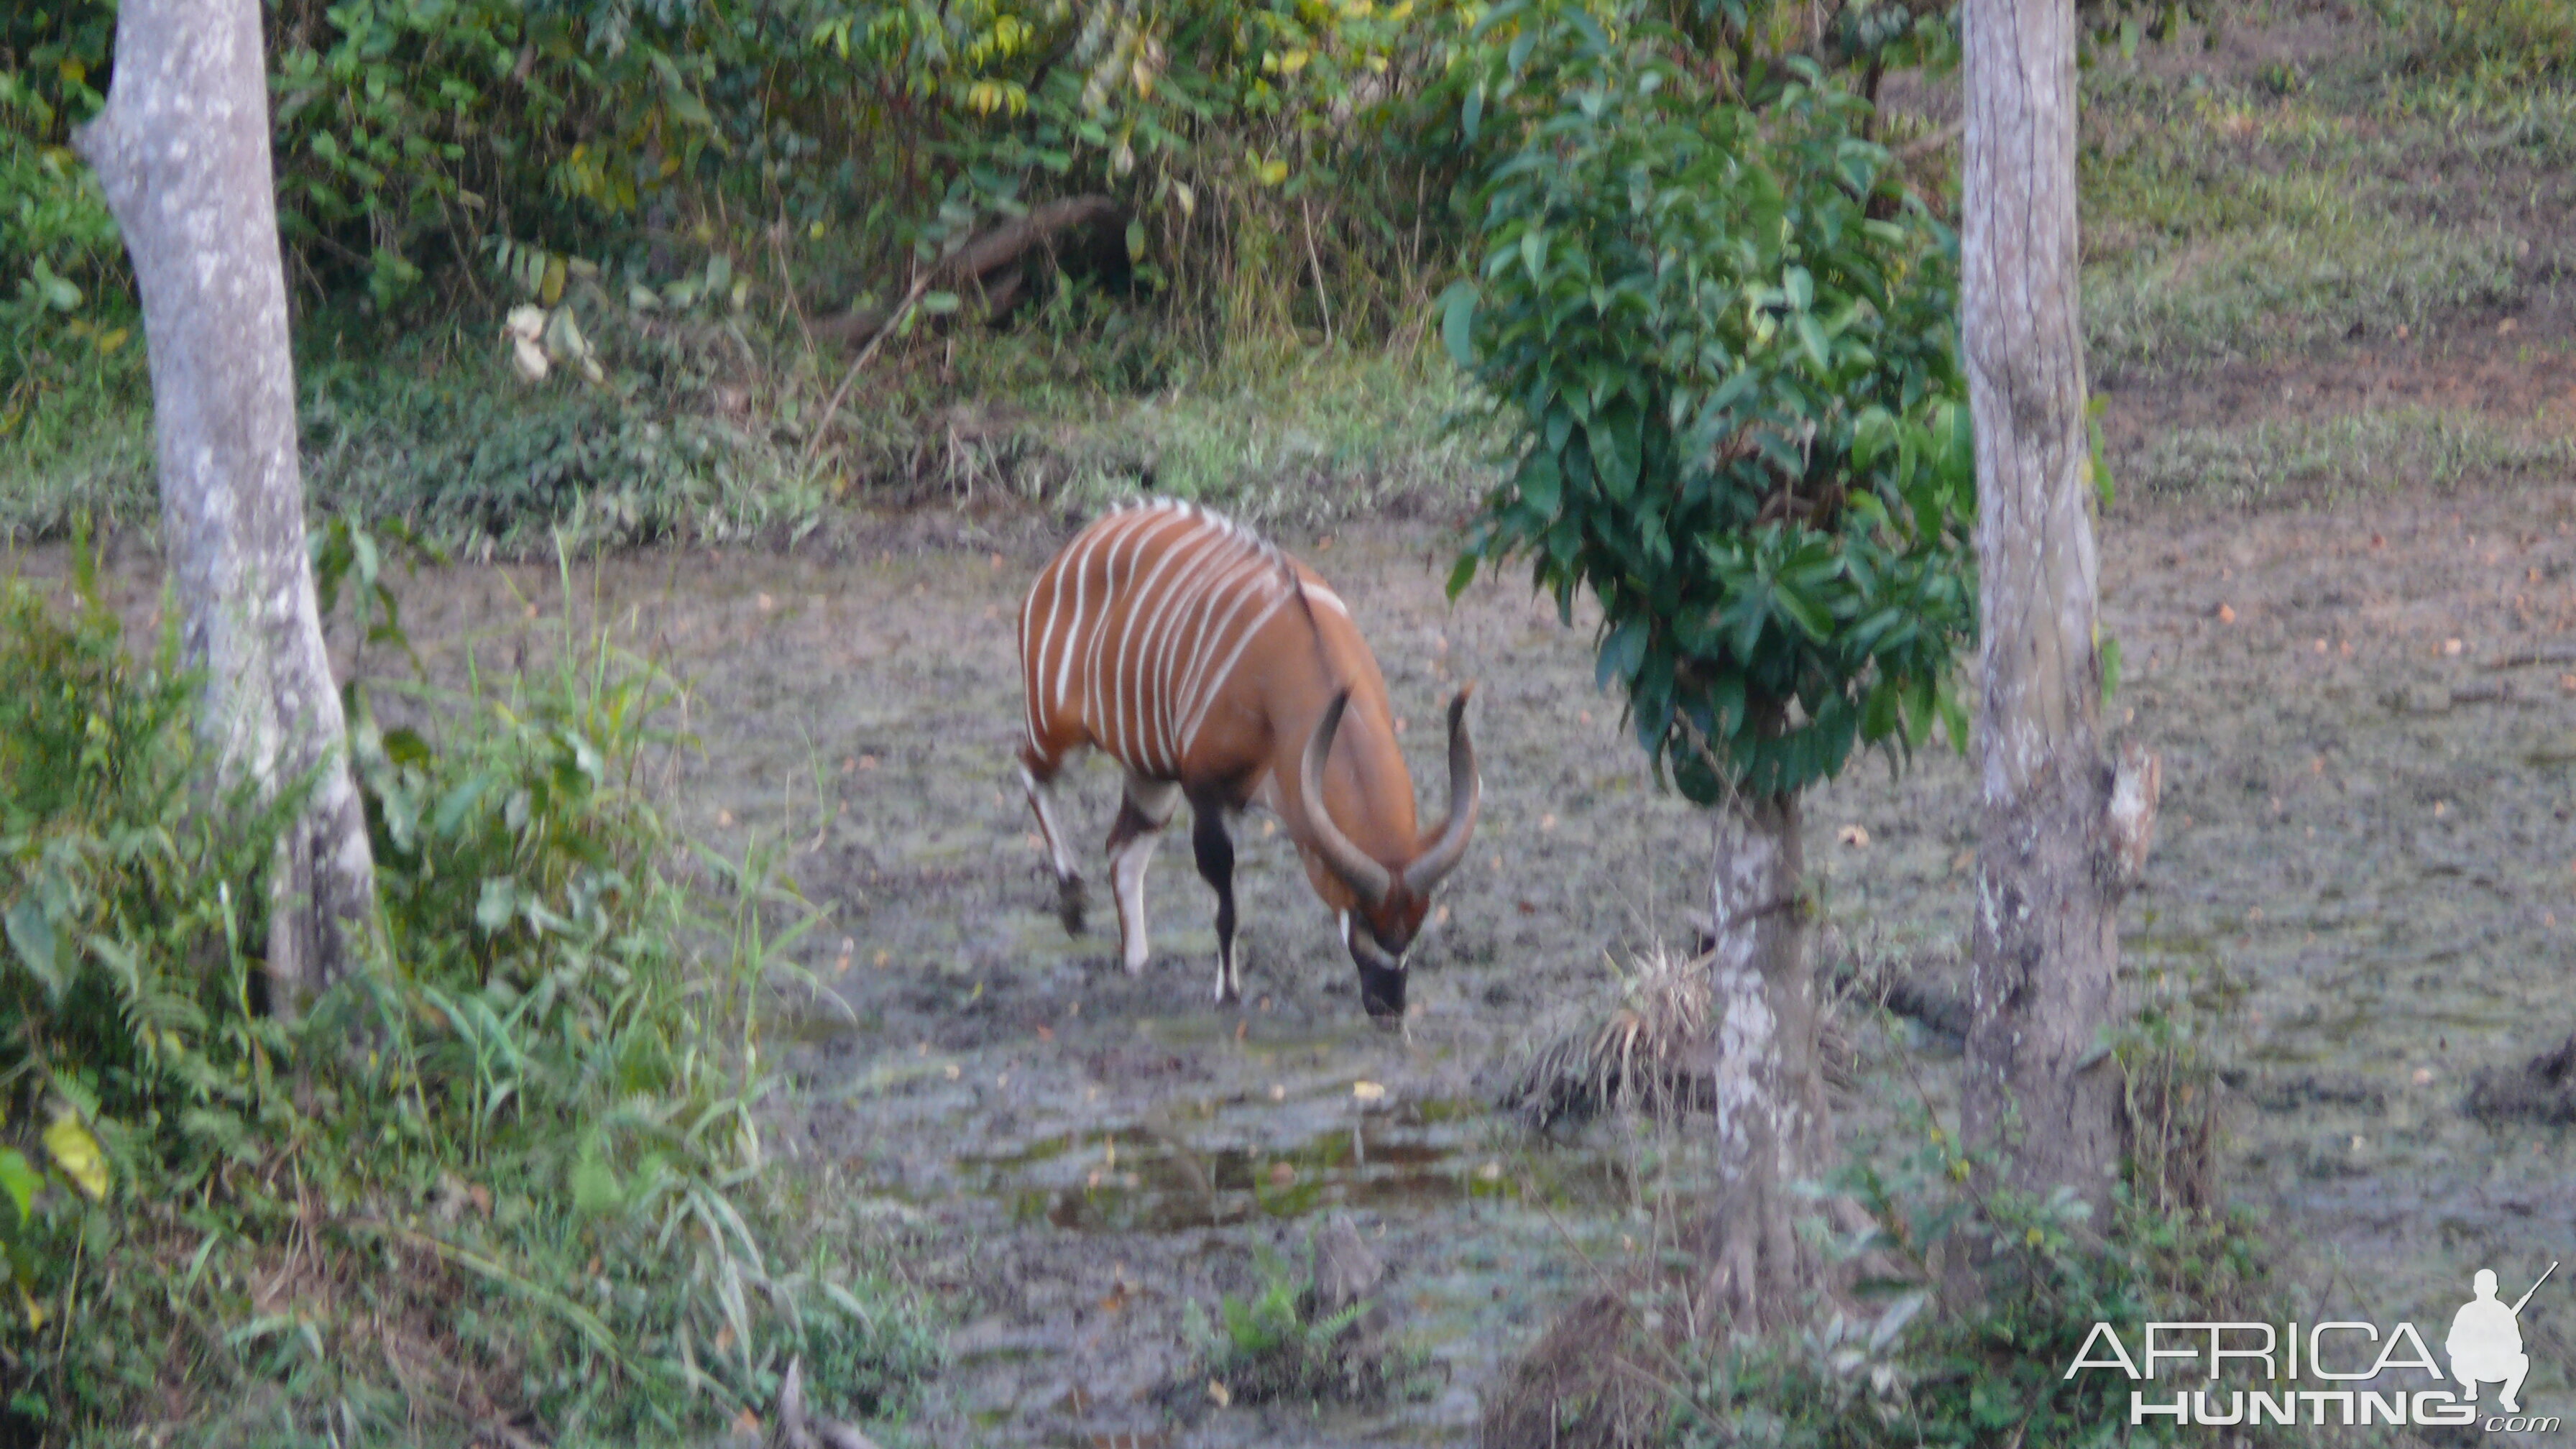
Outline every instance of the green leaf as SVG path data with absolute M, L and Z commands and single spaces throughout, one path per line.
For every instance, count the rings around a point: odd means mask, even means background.
M 1717 676 L 1708 691 L 1714 718 L 1712 733 L 1719 741 L 1730 739 L 1739 733 L 1745 719 L 1746 692 L 1744 679 L 1740 672 L 1730 670 Z
M 76 285 L 54 273 L 43 257 L 39 256 L 31 260 L 31 278 L 37 294 L 46 305 L 60 312 L 70 312 L 78 309 L 83 295 Z
M 508 927 L 517 914 L 518 895 L 514 883 L 508 877 L 487 877 L 482 881 L 475 911 L 476 925 L 485 932 L 497 934 Z
M 1613 678 L 1625 683 L 1635 678 L 1645 655 L 1651 635 L 1651 625 L 1644 618 L 1631 618 L 1616 626 L 1603 640 L 1596 662 L 1596 687 L 1606 688 Z
M 585 1145 L 570 1174 L 570 1183 L 576 1212 L 588 1218 L 615 1215 L 624 1206 L 624 1193 L 614 1171 L 606 1162 L 599 1141 L 595 1138 Z
M 960 299 L 956 293 L 942 290 L 924 292 L 918 303 L 919 310 L 930 315 L 943 315 L 956 312 L 960 306 Z
M 1464 553 L 1459 558 L 1449 574 L 1446 585 L 1446 596 L 1454 601 L 1472 584 L 1479 562 L 1478 556 L 1474 553 Z
M 497 782 L 497 775 L 487 770 L 477 772 L 451 789 L 436 808 L 431 820 L 431 831 L 439 837 L 453 838 L 468 811 L 472 810 L 489 788 Z
M 1606 55 L 1610 50 L 1610 42 L 1607 34 L 1593 17 L 1580 7 L 1568 7 L 1562 12 L 1565 18 L 1582 36 L 1588 50 L 1595 55 Z
M 96 1137 L 72 1110 L 62 1109 L 57 1112 L 44 1134 L 47 1150 L 64 1177 L 93 1201 L 104 1200 L 111 1184 L 108 1165 Z
M 1563 472 L 1554 459 L 1544 454 L 1534 454 L 1522 467 L 1516 481 L 1524 502 L 1542 515 L 1553 515 L 1559 510 L 1562 496 Z
M 10 906 L 5 915 L 6 934 L 19 959 L 42 987 L 49 1002 L 58 1002 L 64 986 L 58 967 L 57 941 L 51 920 L 31 890 Z
M 1125 236 L 1127 250 L 1131 262 L 1140 262 L 1145 258 L 1146 244 L 1146 235 L 1141 219 L 1129 221 Z
M 1484 14 L 1472 27 L 1468 37 L 1470 41 L 1480 40 L 1491 31 L 1505 22 L 1521 15 L 1528 7 L 1524 0 L 1509 0 Z
M 1595 471 L 1612 500 L 1623 503 L 1634 495 L 1640 472 L 1642 452 L 1642 421 L 1635 407 L 1623 400 L 1606 408 L 1594 426 L 1588 430 Z
M 1773 599 L 1781 615 L 1807 635 L 1812 642 L 1824 643 L 1832 633 L 1832 617 L 1818 604 L 1805 596 L 1784 580 L 1774 586 Z
M 1794 317 L 1793 326 L 1805 351 L 1819 373 L 1828 372 L 1831 366 L 1830 348 L 1822 327 L 1811 313 L 1800 312 Z
M 1865 694 L 1861 716 L 1861 732 L 1863 740 L 1874 743 L 1887 738 L 1898 731 L 1900 724 L 1899 690 L 1892 681 L 1882 680 Z
M 22 1224 L 31 1218 L 33 1198 L 43 1185 L 42 1175 L 21 1152 L 13 1148 L 0 1148 L 0 1189 L 4 1189 L 17 1211 L 17 1221 Z
M 1937 710 L 1944 730 L 1954 749 L 1963 758 L 1967 755 L 1971 739 L 1969 714 L 1954 687 L 1946 683 L 1937 692 L 1935 698 Z
M 1452 284 L 1443 295 L 1443 339 L 1452 361 L 1462 370 L 1472 371 L 1477 364 L 1472 341 L 1477 301 L 1476 291 L 1471 283 L 1463 279 Z
M 2100 665 L 2102 701 L 2106 708 L 2118 689 L 2121 678 L 2122 660 L 2120 641 L 2106 631 L 2099 631 L 2097 647 Z
M 1900 705 L 1902 710 L 1905 741 L 1909 750 L 1919 750 L 1929 740 L 1936 716 L 1933 682 L 1920 679 L 1900 692 Z

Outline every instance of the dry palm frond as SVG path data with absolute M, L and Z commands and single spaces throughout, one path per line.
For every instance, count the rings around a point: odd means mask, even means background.
M 1613 968 L 1620 983 L 1605 1015 L 1576 1020 L 1537 1048 L 1502 1095 L 1501 1105 L 1542 1128 L 1561 1120 L 1584 1121 L 1606 1110 L 1663 1118 L 1701 1105 L 1709 1094 L 1706 1061 L 1713 1003 L 1708 956 L 1683 956 L 1658 944 L 1627 969 Z

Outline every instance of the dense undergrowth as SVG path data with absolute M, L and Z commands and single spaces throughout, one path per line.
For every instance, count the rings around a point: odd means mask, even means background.
M 0 1320 L 10 1432 L 62 1443 L 115 1424 L 207 1443 L 445 1443 L 529 1431 L 566 1443 L 660 1439 L 768 1404 L 791 1357 L 803 1356 L 810 1395 L 829 1413 L 896 1414 L 938 1353 L 917 1300 L 893 1270 L 904 1230 L 827 1177 L 767 1171 L 754 1108 L 764 1091 L 760 1013 L 808 912 L 758 849 L 741 861 L 692 850 L 660 822 L 653 769 L 670 749 L 671 683 L 607 639 L 561 629 L 551 666 L 519 678 L 477 673 L 454 695 L 411 680 L 384 702 L 415 725 L 380 728 L 371 690 L 353 691 L 355 751 L 372 825 L 392 959 L 290 1024 L 265 1013 L 260 970 L 267 862 L 293 792 L 269 802 L 196 796 L 195 682 L 173 668 L 173 640 L 136 659 L 84 573 L 68 611 L 33 583 L 10 581 L 0 612 L 0 891 L 0 1107 L 12 1300 Z M 372 539 L 342 530 L 325 553 L 326 579 L 354 601 L 382 659 L 402 659 Z
M 2132 1015 L 2108 1034 L 2123 1085 L 2123 1173 L 2100 1220 L 2065 1187 L 2046 1197 L 1993 1188 L 2000 1164 L 1970 1159 L 1919 1080 L 1881 1078 L 1879 1089 L 1914 1095 L 1912 1109 L 1881 1139 L 1851 1143 L 1844 1165 L 1817 1194 L 1835 1205 L 1803 1226 L 1828 1242 L 1834 1297 L 1804 1330 L 1752 1339 L 1707 1318 L 1699 1260 L 1687 1250 L 1691 1193 L 1677 1190 L 1706 1106 L 1698 1093 L 1646 1088 L 1646 1073 L 1670 1075 L 1705 1000 L 1678 994 L 1667 962 L 1654 961 L 1621 987 L 1619 1015 L 1633 1025 L 1617 1065 L 1632 1076 L 1612 1088 L 1598 1061 L 1589 1066 L 1588 1107 L 1613 1114 L 1640 1146 L 1641 1232 L 1658 1245 L 1628 1268 L 1601 1268 L 1607 1285 L 1566 1314 L 1487 1397 L 1482 1442 L 1494 1448 L 1624 1449 L 1645 1443 L 1708 1449 L 1867 1449 L 1871 1446 L 2114 1445 L 2187 1442 L 2192 1431 L 2130 1423 L 2129 1378 L 2111 1373 L 2067 1374 L 2098 1324 L 2195 1321 L 2282 1322 L 2284 1282 L 2272 1272 L 2281 1248 L 2245 1210 L 2223 1206 L 2220 1060 L 2242 985 L 2221 971 L 2151 972 Z M 1890 1025 L 1865 974 L 1835 1008 L 1855 1034 Z
M 312 491 L 461 545 L 538 546 L 560 525 L 618 542 L 791 533 L 833 499 L 970 495 L 998 482 L 1079 504 L 1138 487 L 1194 493 L 1264 516 L 1330 516 L 1405 492 L 1452 489 L 1471 454 L 1436 426 L 1458 389 L 1423 338 L 1428 300 L 1452 277 L 1470 203 L 1462 184 L 1503 130 L 1462 122 L 1515 24 L 1453 1 L 1124 6 L 995 0 L 955 7 L 803 0 L 526 10 L 513 4 L 279 2 L 269 6 L 281 215 L 300 325 Z M 76 510 L 147 515 L 148 444 L 132 289 L 97 187 L 70 147 L 111 83 L 110 7 L 78 0 L 0 21 L 0 171 L 17 203 L 0 209 L 0 269 L 25 275 L 0 312 L 0 529 L 15 537 L 58 536 Z M 1741 88 L 1777 87 L 1793 53 L 1859 83 L 1942 48 L 1946 30 L 1929 0 L 1670 0 L 1660 5 Z M 1123 235 L 1057 239 L 1013 273 L 961 279 L 936 270 L 962 244 L 1067 198 L 1103 198 Z M 985 298 L 1032 279 L 1004 326 L 987 331 Z M 538 319 L 525 345 L 501 333 L 517 307 Z
M 1424 331 L 1473 231 L 1469 179 L 1508 135 L 1460 124 L 1514 30 L 1447 3 L 1314 9 L 972 5 L 939 12 L 732 0 L 684 12 L 620 8 L 538 22 L 504 6 L 272 6 L 281 165 L 302 361 L 308 484 L 325 507 L 398 520 L 453 547 L 541 554 L 559 528 L 580 542 L 788 540 L 845 503 L 1032 498 L 1078 512 L 1139 488 L 1184 493 L 1267 519 L 1318 523 L 1406 498 L 1447 513 L 1490 483 L 1489 441 L 1443 430 L 1466 390 Z M 2576 210 L 2570 1 L 2277 3 L 2244 9 L 2094 5 L 2082 157 L 2093 379 L 2113 393 L 2354 346 L 2453 346 L 2459 328 L 2544 303 L 2576 269 L 2557 219 Z M 113 226 L 68 139 L 107 81 L 107 8 L 80 2 L 0 21 L 0 368 L 0 534 L 60 538 L 74 515 L 147 523 L 155 514 L 141 336 Z M 968 297 L 933 291 L 856 375 L 826 324 L 848 306 L 887 308 L 928 258 L 1051 197 L 1104 194 L 1133 222 L 1124 267 L 1042 275 L 1029 303 L 987 326 Z M 1903 27 L 1940 6 L 1852 0 L 1837 6 L 1662 6 L 1731 67 L 1730 36 L 1833 60 L 1839 84 L 1863 85 L 1879 60 L 1932 62 L 1883 119 L 1891 143 L 1935 135 L 1947 58 Z M 2207 489 L 2242 499 L 2371 476 L 2379 427 L 2323 421 L 2294 438 L 2259 417 L 2112 459 L 2153 494 Z M 2546 456 L 2551 438 L 2494 417 L 2457 419 L 2457 462 Z M 542 308 L 550 375 L 524 382 L 501 324 L 513 305 Z M 1908 168 L 1935 209 L 1949 204 L 1939 146 Z M 465 126 L 454 86 L 472 89 L 485 119 Z

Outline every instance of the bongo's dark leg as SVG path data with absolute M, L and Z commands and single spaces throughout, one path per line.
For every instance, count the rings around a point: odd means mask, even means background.
M 1233 886 L 1235 855 L 1220 806 L 1197 807 L 1192 838 L 1197 869 L 1217 895 L 1218 975 L 1216 999 L 1219 1004 L 1239 1001 L 1241 992 L 1235 945 L 1237 909 Z

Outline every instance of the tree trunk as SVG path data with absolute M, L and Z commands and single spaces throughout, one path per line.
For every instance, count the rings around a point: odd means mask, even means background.
M 2096 647 L 2097 563 L 2092 527 L 2078 295 L 2076 40 L 2073 0 L 1968 0 L 1964 13 L 1965 107 L 1962 250 L 1965 353 L 1975 432 L 1979 507 L 1976 539 L 1982 582 L 1977 748 L 1982 813 L 1973 940 L 1974 987 L 1962 1124 L 1969 1146 L 2003 1157 L 2005 1184 L 2038 1192 L 2068 1185 L 2099 1212 L 2106 1207 L 2118 1159 L 2117 1078 L 2095 1046 L 2115 1007 L 2117 886 L 2105 857 L 2113 778 L 2098 730 L 2101 672 Z
M 1798 802 L 1786 796 L 1737 800 L 1719 811 L 1710 910 L 1712 1006 L 1717 1035 L 1711 1067 L 1721 1188 L 1713 1211 L 1699 1229 L 1699 1249 L 1707 1263 L 1706 1307 L 1739 1329 L 1760 1333 L 1804 1320 L 1824 1282 L 1822 1253 L 1798 1220 L 1819 1215 L 1817 1200 L 1799 1193 L 1797 1185 L 1824 1177 L 1832 1138 L 1818 1048 L 1818 1006 L 1798 892 L 1803 869 Z
M 258 0 L 125 0 L 118 17 L 114 77 L 106 108 L 76 136 L 119 222 L 139 281 L 154 398 L 165 546 L 183 622 L 183 659 L 208 681 L 199 729 L 223 784 L 251 781 L 266 792 L 313 780 L 306 810 L 279 845 L 268 934 L 272 1009 L 286 1014 L 366 960 L 375 916 L 372 859 L 360 800 L 346 765 L 344 722 L 319 623 L 303 515 L 287 312 L 275 206 Z

